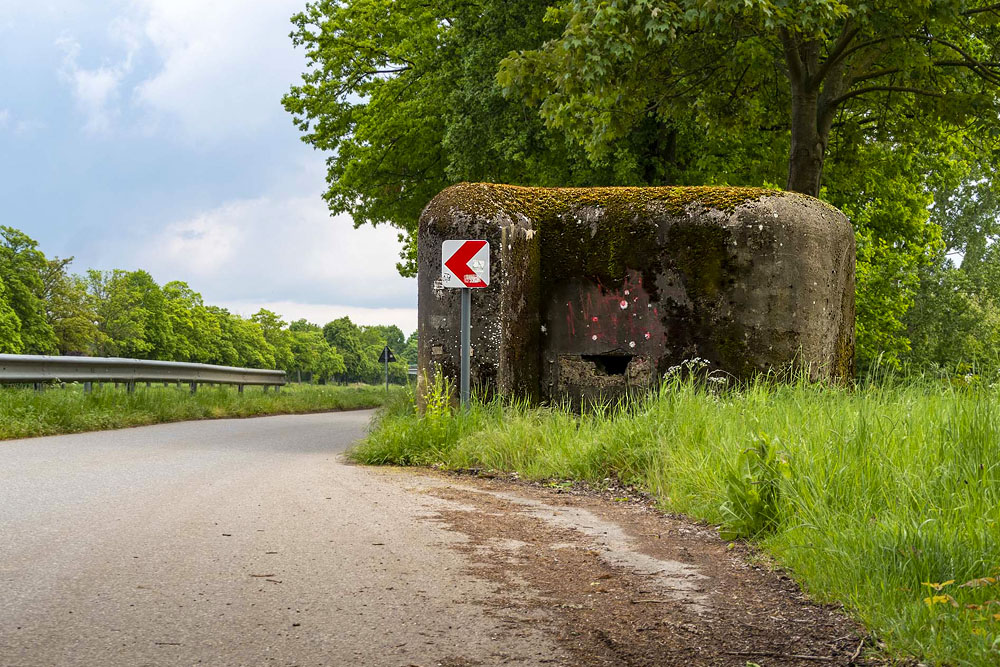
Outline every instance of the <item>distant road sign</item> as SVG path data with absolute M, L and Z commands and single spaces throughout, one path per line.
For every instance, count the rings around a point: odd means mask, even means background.
M 442 245 L 442 279 L 443 287 L 450 288 L 483 288 L 488 287 L 490 280 L 490 252 L 489 243 L 484 240 L 445 240 Z
M 394 354 L 390 348 L 386 345 L 381 354 L 378 361 L 381 363 L 391 363 L 396 361 Z

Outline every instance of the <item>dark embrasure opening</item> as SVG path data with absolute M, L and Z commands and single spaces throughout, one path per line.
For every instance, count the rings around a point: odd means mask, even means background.
M 602 355 L 582 355 L 581 358 L 585 361 L 595 363 L 597 374 L 610 376 L 615 375 L 625 375 L 629 364 L 633 358 L 633 355 L 619 354 L 606 354 Z

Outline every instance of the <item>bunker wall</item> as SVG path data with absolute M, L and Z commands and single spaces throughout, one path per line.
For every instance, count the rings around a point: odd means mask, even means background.
M 489 289 L 473 290 L 473 384 L 482 390 L 546 400 L 594 401 L 651 386 L 669 368 L 694 357 L 706 359 L 715 370 L 738 379 L 793 367 L 808 368 L 812 377 L 846 378 L 853 374 L 854 320 L 854 235 L 847 220 L 838 210 L 806 196 L 756 189 L 712 188 L 640 188 L 540 189 L 465 183 L 443 191 L 423 212 L 419 234 L 420 369 L 439 365 L 452 378 L 458 377 L 459 291 L 435 289 L 441 266 L 441 240 L 480 237 L 490 241 L 493 276 Z

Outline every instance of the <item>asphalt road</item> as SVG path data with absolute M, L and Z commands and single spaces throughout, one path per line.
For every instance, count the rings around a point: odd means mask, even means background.
M 549 639 L 534 630 L 505 635 L 502 623 L 477 602 L 489 597 L 492 585 L 471 575 L 456 544 L 463 537 L 428 519 L 438 501 L 418 494 L 372 470 L 345 464 L 338 454 L 363 434 L 370 412 L 182 423 L 97 433 L 0 442 L 0 665 L 390 665 L 541 664 L 555 654 Z

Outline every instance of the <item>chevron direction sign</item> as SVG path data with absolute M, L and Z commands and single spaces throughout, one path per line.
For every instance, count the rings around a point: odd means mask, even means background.
M 488 287 L 490 280 L 490 252 L 489 243 L 484 240 L 447 240 L 442 242 L 442 286 L 448 288 L 483 288 Z

